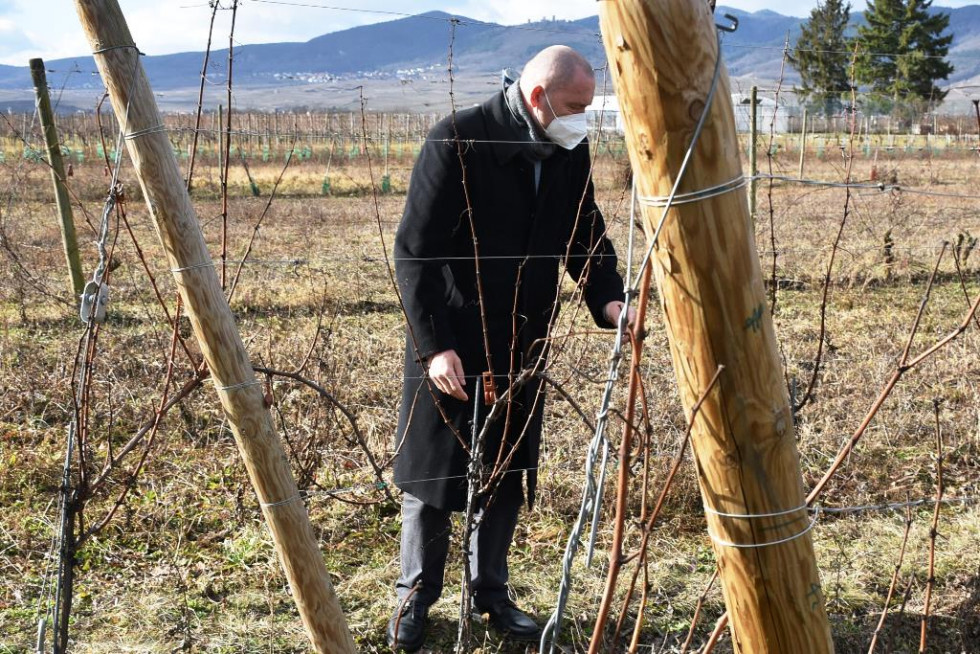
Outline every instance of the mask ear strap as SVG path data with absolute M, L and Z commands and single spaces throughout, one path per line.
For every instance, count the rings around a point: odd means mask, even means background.
M 558 119 L 559 118 L 553 107 L 550 102 L 550 99 L 546 91 L 545 92 L 542 86 L 542 92 L 544 95 L 549 108 L 552 112 L 554 119 Z

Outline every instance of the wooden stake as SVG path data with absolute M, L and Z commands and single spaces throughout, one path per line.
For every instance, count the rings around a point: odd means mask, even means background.
M 85 285 L 78 250 L 71 203 L 67 190 L 65 170 L 58 136 L 46 81 L 46 74 L 43 59 L 35 58 L 29 61 L 30 69 L 38 105 L 38 109 L 47 147 L 48 159 L 55 191 L 57 207 L 59 212 L 62 240 L 68 266 L 70 282 L 73 294 L 76 300 L 80 297 Z
M 750 176 L 749 213 L 750 217 L 754 219 L 757 205 L 756 196 L 757 183 L 755 178 L 758 172 L 757 157 L 758 131 L 758 87 L 752 85 L 750 95 L 750 129 L 749 146 Z
M 95 53 L 96 62 L 108 89 L 115 113 L 125 125 L 127 147 L 189 316 L 260 503 L 301 616 L 315 651 L 325 653 L 353 653 L 356 649 L 331 584 L 306 511 L 290 469 L 230 309 L 226 301 L 166 133 L 160 130 L 161 117 L 117 0 L 75 0 L 76 10 Z
M 800 140 L 800 151 L 798 173 L 798 178 L 803 179 L 804 174 L 807 127 L 808 114 L 806 106 L 803 108 Z
M 218 162 L 220 186 L 222 202 L 221 223 L 220 275 L 220 284 L 222 289 L 226 289 L 227 255 L 228 202 L 228 193 L 227 184 L 229 164 L 228 157 L 230 148 L 226 139 L 230 137 L 229 133 L 225 131 L 225 126 L 223 114 L 223 106 L 218 104 L 218 131 L 217 135 L 218 149 Z
M 744 187 L 676 206 L 670 211 L 652 257 L 681 398 L 688 414 L 720 364 L 727 368 L 719 384 L 702 406 L 691 434 L 701 491 L 731 621 L 735 652 L 756 654 L 793 652 L 814 654 L 834 651 L 812 545 L 791 412 L 766 297 Z M 630 157 L 641 197 L 668 196 L 703 110 L 719 53 L 712 14 L 707 4 L 698 0 L 621 0 L 599 3 L 603 39 L 625 124 Z M 679 192 L 688 193 L 738 181 L 742 175 L 727 75 L 723 66 L 708 117 Z M 643 208 L 645 231 L 651 236 L 664 210 L 648 205 Z

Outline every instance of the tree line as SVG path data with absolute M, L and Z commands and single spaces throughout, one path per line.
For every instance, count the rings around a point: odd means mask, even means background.
M 796 90 L 805 104 L 818 112 L 830 115 L 851 107 L 851 89 L 862 89 L 862 109 L 869 113 L 890 114 L 905 122 L 932 109 L 944 99 L 946 92 L 937 87 L 937 82 L 948 79 L 954 67 L 946 58 L 954 36 L 947 33 L 950 17 L 948 13 L 930 11 L 932 0 L 868 0 L 864 23 L 855 29 L 849 28 L 851 4 L 843 0 L 823 0 L 813 9 L 788 59 L 800 75 L 801 81 Z

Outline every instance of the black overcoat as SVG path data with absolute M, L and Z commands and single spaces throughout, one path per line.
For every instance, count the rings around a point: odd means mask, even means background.
M 593 197 L 588 144 L 584 143 L 570 151 L 561 148 L 542 162 L 537 193 L 535 188 L 533 163 L 523 153 L 527 130 L 510 111 L 502 91 L 479 106 L 463 110 L 437 124 L 429 134 L 412 173 L 405 209 L 395 240 L 396 277 L 407 317 L 403 394 L 396 437 L 395 483 L 430 506 L 461 511 L 465 506 L 467 453 L 461 443 L 469 444 L 474 403 L 477 378 L 488 369 L 487 341 L 498 391 L 506 390 L 508 381 L 545 354 L 544 340 L 557 313 L 560 268 L 563 264 L 573 278 L 584 282 L 584 299 L 598 326 L 612 327 L 603 316 L 604 305 L 623 296 L 623 281 L 616 271 L 617 260 Z M 539 380 L 533 379 L 518 391 L 506 417 L 492 423 L 485 449 L 487 461 L 507 460 L 510 470 L 528 470 L 528 499 L 533 502 L 544 399 Z M 451 348 L 460 356 L 467 379 L 468 402 L 460 402 L 426 383 L 421 362 L 431 355 Z M 481 283 L 486 332 L 481 318 L 478 276 Z M 462 145 L 464 167 L 457 152 L 457 136 Z

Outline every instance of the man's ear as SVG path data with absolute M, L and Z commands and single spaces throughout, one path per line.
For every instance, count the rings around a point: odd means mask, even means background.
M 532 107 L 537 109 L 542 102 L 544 90 L 541 85 L 536 85 L 529 94 L 528 98 Z

